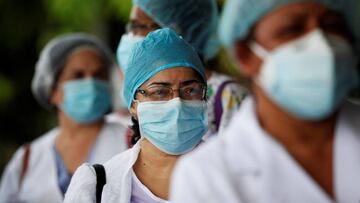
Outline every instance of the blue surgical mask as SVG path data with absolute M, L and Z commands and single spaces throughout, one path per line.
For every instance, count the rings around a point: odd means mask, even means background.
M 81 80 L 75 80 L 69 81 L 64 84 L 64 99 L 61 108 L 70 118 L 79 123 L 86 124 L 92 123 L 101 119 L 108 110 L 110 109 L 111 103 L 110 87 L 108 83 L 95 79 L 83 79 Z
M 351 45 L 343 38 L 333 35 L 323 33 L 321 30 L 317 29 L 297 40 L 288 43 L 276 49 L 270 53 L 256 43 L 250 45 L 253 52 L 264 60 L 259 74 L 255 81 L 267 94 L 275 103 L 294 116 L 304 120 L 310 120 L 314 121 L 324 119 L 336 111 L 340 105 L 345 99 L 350 90 L 356 85 L 358 80 L 355 67 L 356 61 Z
M 120 42 L 118 46 L 116 54 L 117 60 L 124 74 L 126 70 L 128 66 L 128 64 L 129 58 L 131 54 L 131 52 L 136 43 L 141 41 L 145 38 L 142 36 L 134 35 L 131 31 L 130 33 L 124 34 L 121 38 Z
M 137 110 L 141 135 L 150 141 L 151 143 L 164 152 L 173 155 L 179 155 L 190 151 L 197 146 L 206 132 L 208 126 L 206 106 L 206 101 L 186 101 L 176 98 L 169 101 L 162 101 L 140 102 L 138 103 Z

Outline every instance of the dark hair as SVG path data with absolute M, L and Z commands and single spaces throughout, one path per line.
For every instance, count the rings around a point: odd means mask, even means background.
M 133 133 L 131 140 L 131 144 L 134 145 L 137 143 L 137 142 L 141 137 L 139 125 L 139 122 L 133 117 L 131 117 L 132 123 L 133 123 L 131 127 L 130 125 L 130 129 L 134 132 Z

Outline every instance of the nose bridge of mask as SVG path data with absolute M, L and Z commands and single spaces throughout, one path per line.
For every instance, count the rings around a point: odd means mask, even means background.
M 178 121 L 180 115 L 182 102 L 181 104 L 180 99 L 176 98 L 168 101 L 149 101 L 143 102 L 137 101 L 138 105 L 137 108 L 140 130 L 143 134 L 143 136 L 147 137 L 151 134 L 156 132 L 158 138 L 166 140 L 171 143 L 172 141 L 171 139 L 177 137 L 167 137 L 171 133 L 170 131 L 174 132 L 178 131 L 177 121 Z M 147 132 L 143 132 L 143 129 L 146 129 Z M 152 133 L 149 133 L 150 130 Z
M 261 45 L 255 41 L 251 41 L 248 45 L 251 51 L 254 53 L 263 60 L 285 49 L 286 50 L 301 51 L 305 49 L 309 49 L 309 47 L 312 47 L 317 49 L 321 48 L 321 49 L 325 47 L 325 48 L 329 49 L 329 48 L 333 47 L 331 42 L 329 41 L 332 39 L 336 37 L 329 37 L 333 35 L 324 33 L 321 29 L 316 29 L 312 31 L 299 38 L 281 45 L 270 52 Z
M 317 55 L 320 53 L 327 57 L 331 57 L 334 56 L 333 50 L 326 35 L 321 29 L 316 29 L 306 34 L 298 39 L 288 42 L 278 47 L 271 51 L 267 50 L 259 44 L 257 42 L 253 41 L 249 44 L 249 48 L 259 57 L 263 60 L 263 64 L 260 71 L 258 75 L 255 79 L 255 82 L 259 83 L 266 83 L 265 86 L 273 85 L 275 74 L 281 74 L 277 72 L 280 70 L 275 69 L 275 64 L 271 64 L 275 58 L 281 57 L 285 60 L 291 60 L 291 57 L 308 52 L 310 57 L 312 57 L 312 53 Z M 294 60 L 293 63 L 297 63 Z
M 167 119 L 168 115 L 168 114 L 172 114 L 172 116 L 177 115 L 174 117 L 178 117 L 180 112 L 179 111 L 180 108 L 176 108 L 182 105 L 181 99 L 178 97 L 168 101 L 149 101 L 141 102 L 138 100 L 133 100 L 138 104 L 137 107 L 138 114 L 143 114 L 140 112 L 144 111 L 148 111 L 150 109 L 152 110 L 152 114 L 159 118 L 161 117 L 165 120 Z M 165 104 L 166 104 L 166 108 L 170 109 L 172 111 L 167 111 L 167 114 L 164 114 L 163 108 L 165 108 Z M 138 118 L 143 120 L 141 121 L 144 122 L 149 122 L 145 120 L 148 118 Z

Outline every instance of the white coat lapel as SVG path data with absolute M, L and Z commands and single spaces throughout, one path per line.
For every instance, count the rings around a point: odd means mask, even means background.
M 336 185 L 335 192 L 337 197 L 337 201 L 345 203 L 352 202 L 360 202 L 360 107 L 349 103 L 345 105 L 343 112 L 341 112 L 335 139 L 336 139 L 335 152 L 335 181 Z
M 123 161 L 121 165 L 117 164 L 119 166 L 113 171 L 109 175 L 111 178 L 104 187 L 102 198 L 103 202 L 113 202 L 126 203 L 130 203 L 131 196 L 132 180 L 131 178 L 132 174 L 132 167 L 135 163 L 137 159 L 138 155 L 140 151 L 140 144 L 141 140 L 139 140 L 137 144 L 136 144 L 128 151 L 123 153 L 129 153 L 127 159 Z M 107 176 L 108 177 L 108 173 Z

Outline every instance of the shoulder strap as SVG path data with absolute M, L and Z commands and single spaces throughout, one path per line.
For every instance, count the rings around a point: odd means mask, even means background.
M 19 188 L 21 187 L 23 180 L 26 174 L 28 168 L 28 164 L 30 155 L 30 143 L 28 143 L 24 145 L 24 152 L 22 161 L 22 165 L 19 178 Z
M 97 178 L 96 191 L 96 203 L 100 203 L 101 201 L 101 199 L 103 188 L 106 183 L 106 175 L 104 166 L 100 164 L 94 164 L 93 166 L 95 170 Z
M 219 130 L 221 118 L 223 113 L 222 98 L 222 93 L 224 89 L 226 86 L 227 85 L 231 83 L 238 83 L 234 80 L 226 80 L 219 86 L 217 91 L 215 95 L 214 102 L 214 111 L 215 119 L 216 131 L 218 131 Z

